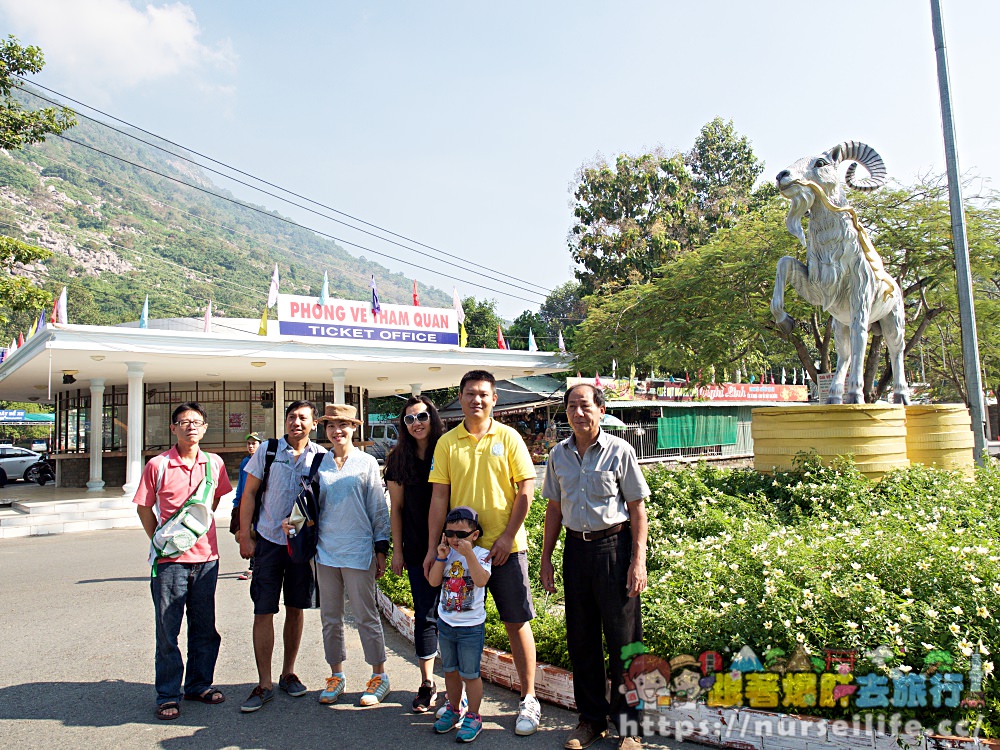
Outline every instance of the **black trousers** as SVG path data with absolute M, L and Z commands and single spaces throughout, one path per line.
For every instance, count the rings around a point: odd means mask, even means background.
M 618 727 L 621 715 L 636 722 L 640 718 L 637 709 L 628 706 L 618 686 L 623 685 L 622 646 L 642 640 L 640 597 L 629 598 L 627 594 L 627 575 L 631 559 L 632 537 L 628 528 L 616 535 L 588 542 L 567 535 L 563 555 L 563 576 L 565 596 L 565 614 L 569 656 L 573 667 L 574 695 L 581 718 L 602 728 L 606 727 L 609 715 Z M 606 639 L 611 682 L 610 705 L 606 695 L 607 676 L 605 670 L 604 643 Z

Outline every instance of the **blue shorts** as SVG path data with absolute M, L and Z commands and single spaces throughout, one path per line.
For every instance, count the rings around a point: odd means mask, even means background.
M 457 671 L 463 679 L 472 680 L 480 677 L 480 667 L 485 639 L 485 622 L 477 625 L 456 627 L 446 623 L 438 617 L 438 647 L 442 662 L 442 668 L 445 673 Z

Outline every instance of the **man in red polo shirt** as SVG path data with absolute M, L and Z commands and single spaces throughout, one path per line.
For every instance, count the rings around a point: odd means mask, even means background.
M 219 555 L 214 516 L 210 514 L 208 528 L 192 547 L 178 556 L 156 558 L 150 585 L 155 609 L 156 633 L 155 680 L 157 699 L 156 716 L 164 721 L 179 718 L 181 698 L 217 705 L 225 700 L 223 693 L 212 686 L 221 638 L 215 627 L 215 600 Z M 219 456 L 202 452 L 198 446 L 207 426 L 206 413 L 198 403 L 188 402 L 177 407 L 172 414 L 170 429 L 177 441 L 176 446 L 147 462 L 134 499 L 142 526 L 151 540 L 160 525 L 169 519 L 194 495 L 204 496 L 213 513 L 221 497 L 233 491 L 223 461 Z M 187 613 L 188 643 L 187 672 L 178 645 L 178 637 L 185 609 Z

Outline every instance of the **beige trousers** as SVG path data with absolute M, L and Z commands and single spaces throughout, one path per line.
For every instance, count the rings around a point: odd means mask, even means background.
M 366 662 L 373 665 L 386 661 L 385 644 L 381 621 L 376 601 L 375 578 L 376 565 L 374 555 L 369 570 L 331 567 L 317 564 L 317 584 L 319 588 L 324 647 L 327 662 L 332 665 L 346 660 L 346 650 L 344 636 L 345 593 L 350 600 L 362 645 Z

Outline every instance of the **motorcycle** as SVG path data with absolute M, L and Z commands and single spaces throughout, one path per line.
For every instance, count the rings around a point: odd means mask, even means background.
M 42 458 L 27 469 L 24 476 L 26 481 L 36 482 L 38 485 L 43 486 L 48 482 L 55 482 L 55 473 L 53 467 L 46 458 Z

